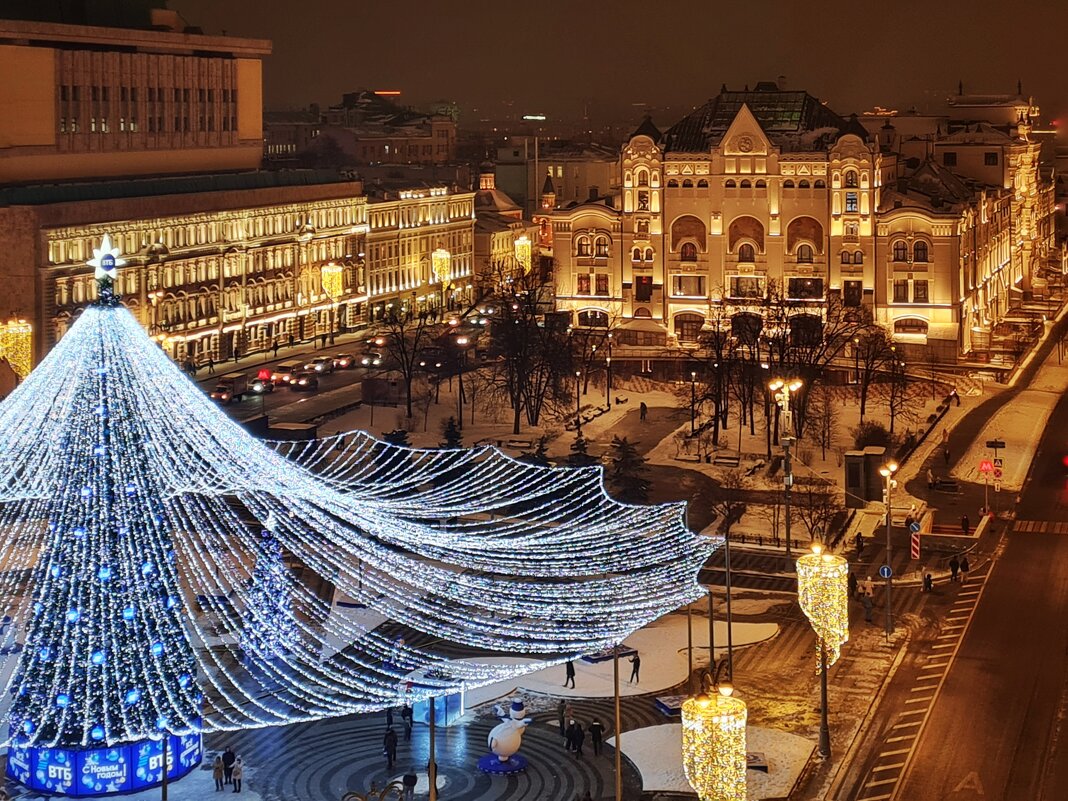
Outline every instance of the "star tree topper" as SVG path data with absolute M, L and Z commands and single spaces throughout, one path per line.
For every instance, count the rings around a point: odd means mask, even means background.
M 94 275 L 98 283 L 98 294 L 101 302 L 106 303 L 118 301 L 113 292 L 114 283 L 118 268 L 126 265 L 126 261 L 121 256 L 121 250 L 117 247 L 113 247 L 109 235 L 105 233 L 99 249 L 93 248 L 93 258 L 87 261 L 87 265 L 95 269 Z

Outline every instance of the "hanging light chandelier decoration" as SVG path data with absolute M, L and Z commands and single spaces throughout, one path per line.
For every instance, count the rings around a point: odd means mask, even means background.
M 722 686 L 719 692 L 687 699 L 682 706 L 683 767 L 688 781 L 702 801 L 746 801 L 746 772 L 747 768 L 746 739 L 747 707 L 742 700 L 733 696 Z
M 809 620 L 817 636 L 817 672 L 822 669 L 820 643 L 829 668 L 839 659 L 842 644 L 848 642 L 848 561 L 842 557 L 817 549 L 812 553 L 804 554 L 796 560 L 798 583 L 798 600 L 803 612 Z

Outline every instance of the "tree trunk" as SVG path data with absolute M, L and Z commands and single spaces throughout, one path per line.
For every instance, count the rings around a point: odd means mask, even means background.
M 513 435 L 517 435 L 520 434 L 521 418 L 521 405 L 517 399 L 513 404 Z

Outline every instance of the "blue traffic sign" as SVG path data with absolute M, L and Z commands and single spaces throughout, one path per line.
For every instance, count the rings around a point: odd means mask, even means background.
M 879 575 L 885 579 L 889 579 L 892 575 L 892 568 L 888 565 L 882 565 L 879 569 Z
M 910 522 L 909 528 L 912 533 L 918 533 L 920 530 L 920 523 L 916 521 Z

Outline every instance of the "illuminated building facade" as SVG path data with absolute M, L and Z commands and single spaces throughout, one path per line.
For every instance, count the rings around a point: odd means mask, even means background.
M 413 189 L 397 189 L 369 188 L 367 199 L 367 290 L 370 306 L 369 320 L 378 319 L 390 303 L 415 300 L 419 308 L 439 314 L 443 296 L 446 308 L 453 308 L 474 298 L 474 192 L 454 192 L 443 186 Z M 444 275 L 444 280 L 436 273 L 435 262 Z
M 539 225 L 523 218 L 522 209 L 503 192 L 496 188 L 493 164 L 482 164 L 479 188 L 474 197 L 476 217 L 474 233 L 474 244 L 476 284 L 488 293 L 498 282 L 516 274 L 528 272 L 536 266 L 540 266 Z
M 1005 131 L 972 123 L 971 132 L 944 134 L 926 158 L 893 149 L 890 136 L 870 133 L 854 118 L 841 118 L 811 95 L 762 82 L 753 91 L 723 91 L 663 133 L 647 118 L 623 146 L 617 165 L 622 189 L 610 197 L 562 206 L 549 213 L 559 308 L 572 310 L 576 325 L 619 325 L 616 343 L 647 348 L 695 347 L 710 319 L 730 318 L 732 329 L 762 327 L 762 304 L 772 291 L 816 316 L 834 295 L 848 308 L 868 307 L 875 320 L 888 327 L 904 348 L 942 361 L 999 359 L 996 326 L 1032 292 L 1031 278 L 1051 263 L 1061 270 L 1052 230 L 1053 186 L 1038 166 L 1038 144 L 1031 141 L 1026 121 Z

